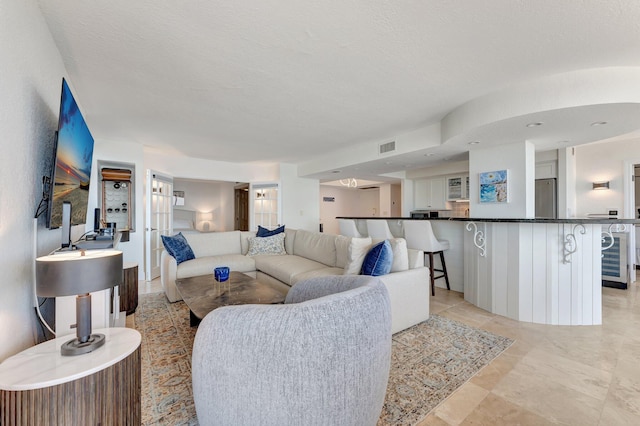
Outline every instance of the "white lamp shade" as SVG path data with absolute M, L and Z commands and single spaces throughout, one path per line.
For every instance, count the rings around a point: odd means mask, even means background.
M 36 259 L 36 294 L 41 297 L 51 297 L 68 296 L 89 293 L 106 289 L 122 284 L 123 278 L 123 267 L 122 252 L 115 250 L 78 250 L 40 257 Z
M 213 212 L 199 212 L 198 215 L 199 221 L 212 221 L 213 219 Z

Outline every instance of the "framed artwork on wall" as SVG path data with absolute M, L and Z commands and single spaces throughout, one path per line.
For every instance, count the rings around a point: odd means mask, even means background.
M 479 184 L 480 192 L 479 197 L 480 203 L 508 203 L 508 170 L 497 170 L 499 171 L 484 172 L 479 174 Z

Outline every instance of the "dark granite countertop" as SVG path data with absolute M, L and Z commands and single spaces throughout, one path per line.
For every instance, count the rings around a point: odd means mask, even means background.
M 582 224 L 601 224 L 605 225 L 614 224 L 640 224 L 640 219 L 611 219 L 607 217 L 573 218 L 558 219 L 538 218 L 482 218 L 460 217 L 417 218 L 405 217 L 335 217 L 338 219 L 344 219 L 365 220 L 369 219 L 388 220 L 417 220 L 440 221 L 478 222 L 497 223 L 559 223 Z

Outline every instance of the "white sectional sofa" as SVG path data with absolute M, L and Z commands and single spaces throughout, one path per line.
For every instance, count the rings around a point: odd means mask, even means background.
M 287 255 L 264 255 L 246 256 L 249 249 L 249 238 L 255 236 L 255 232 L 243 232 L 239 231 L 184 234 L 196 258 L 177 265 L 176 260 L 164 250 L 161 256 L 161 282 L 167 297 L 172 303 L 182 299 L 175 285 L 175 279 L 210 274 L 216 266 L 228 266 L 232 270 L 241 272 L 278 287 L 285 293 L 297 282 L 309 278 L 344 274 L 350 258 L 351 237 L 290 229 L 286 229 L 284 243 Z M 387 288 L 390 297 L 392 316 L 392 332 L 396 333 L 429 318 L 429 304 L 430 296 L 428 268 L 424 267 L 424 256 L 422 251 L 407 249 L 408 264 L 406 270 L 400 270 L 379 277 Z

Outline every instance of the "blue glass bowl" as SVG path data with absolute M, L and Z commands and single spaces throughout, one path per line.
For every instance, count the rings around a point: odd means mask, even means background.
M 221 282 L 227 281 L 229 279 L 230 269 L 229 267 L 216 267 L 214 270 L 214 277 L 216 281 Z

